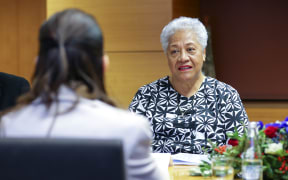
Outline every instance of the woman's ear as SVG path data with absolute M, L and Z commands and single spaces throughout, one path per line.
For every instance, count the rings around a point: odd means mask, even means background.
M 110 59 L 109 61 L 109 56 L 106 54 L 105 53 L 103 57 L 102 57 L 103 71 L 104 72 L 106 72 L 107 68 L 108 70 Z

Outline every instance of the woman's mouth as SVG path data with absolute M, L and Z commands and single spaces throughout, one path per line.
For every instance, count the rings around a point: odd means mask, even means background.
M 187 71 L 193 68 L 191 67 L 193 66 L 186 65 L 185 66 L 181 66 L 177 69 L 180 71 Z

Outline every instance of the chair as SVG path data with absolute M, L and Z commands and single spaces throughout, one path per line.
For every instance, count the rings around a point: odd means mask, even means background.
M 48 139 L 36 138 L 5 138 L 0 140 L 0 179 L 7 180 L 87 180 L 125 180 L 125 171 L 122 142 L 119 140 L 106 140 L 84 139 L 60 139 L 52 138 Z

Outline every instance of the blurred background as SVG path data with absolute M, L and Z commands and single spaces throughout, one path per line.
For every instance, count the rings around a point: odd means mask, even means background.
M 138 88 L 159 78 L 170 75 L 165 56 L 160 45 L 160 34 L 163 27 L 172 19 L 181 16 L 195 17 L 200 19 L 205 25 L 209 33 L 209 41 L 207 49 L 207 61 L 203 70 L 206 74 L 231 85 L 238 90 L 247 111 L 250 121 L 256 121 L 261 120 L 265 122 L 271 122 L 277 120 L 283 120 L 288 114 L 288 75 L 287 71 L 288 65 L 288 0 L 263 1 L 258 0 L 252 1 L 247 0 L 237 1 L 224 0 L 220 1 L 202 0 L 0 0 L 0 71 L 24 77 L 30 81 L 33 71 L 38 49 L 37 38 L 39 27 L 47 17 L 60 10 L 73 7 L 82 9 L 94 15 L 98 21 L 104 33 L 105 49 L 110 58 L 110 66 L 107 72 L 106 81 L 107 92 L 118 102 L 120 107 L 127 108 Z

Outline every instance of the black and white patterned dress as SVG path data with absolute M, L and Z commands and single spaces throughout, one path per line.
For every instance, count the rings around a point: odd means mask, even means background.
M 203 150 L 211 147 L 208 140 L 209 139 L 218 145 L 225 145 L 227 138 L 226 133 L 234 131 L 235 126 L 241 134 L 244 130 L 243 123 L 246 127 L 248 123 L 248 118 L 238 93 L 235 89 L 230 86 L 211 77 L 206 77 L 196 94 L 188 98 L 178 93 L 172 86 L 169 81 L 169 76 L 163 78 L 141 87 L 134 97 L 129 107 L 129 110 L 147 117 L 150 122 L 153 133 L 153 139 L 152 144 L 153 152 L 166 152 L 173 153 L 183 152 L 199 154 L 203 153 Z

